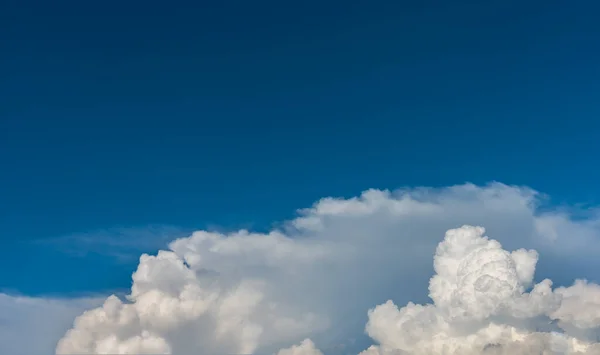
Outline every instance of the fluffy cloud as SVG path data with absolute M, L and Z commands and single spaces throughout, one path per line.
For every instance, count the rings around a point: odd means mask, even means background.
M 521 249 L 511 253 L 503 249 L 500 243 L 484 236 L 484 229 L 480 227 L 465 226 L 447 231 L 444 241 L 439 244 L 434 259 L 436 274 L 430 279 L 429 292 L 434 304 L 420 305 L 409 303 L 400 310 L 391 300 L 370 310 L 366 332 L 381 345 L 369 348 L 363 355 L 395 353 L 417 355 L 436 354 L 443 355 L 478 354 L 600 354 L 600 347 L 595 336 L 586 338 L 583 333 L 597 333 L 600 326 L 600 286 L 579 281 L 570 287 L 552 290 L 552 281 L 545 279 L 533 286 L 530 292 L 525 292 L 531 281 L 538 256 L 536 252 Z M 556 326 L 552 326 L 553 321 L 557 321 Z
M 599 224 L 595 217 L 576 221 L 563 211 L 537 209 L 542 196 L 530 189 L 496 184 L 480 187 L 468 184 L 439 189 L 421 188 L 396 191 L 369 190 L 351 199 L 324 198 L 308 209 L 300 210 L 297 218 L 266 234 L 244 231 L 227 234 L 200 231 L 172 242 L 167 250 L 154 255 L 142 255 L 129 296 L 124 301 L 110 296 L 102 306 L 83 313 L 59 342 L 56 349 L 58 354 L 136 354 L 161 353 L 186 354 L 274 352 L 291 344 L 300 344 L 283 350 L 281 354 L 319 354 L 312 340 L 325 352 L 363 333 L 365 322 L 367 333 L 380 345 L 369 349 L 367 353 L 453 354 L 474 349 L 492 354 L 532 347 L 546 352 L 568 350 L 594 351 L 582 345 L 593 338 L 599 317 L 597 286 L 580 281 L 574 285 L 553 290 L 550 280 L 534 281 L 538 252 L 551 263 L 560 262 L 564 273 L 582 268 L 578 260 L 600 254 Z M 482 229 L 470 227 L 450 231 L 438 246 L 446 231 L 464 224 L 483 225 L 497 241 L 484 238 Z M 427 281 L 433 273 L 429 288 L 432 305 L 409 304 L 400 310 L 393 303 L 427 302 Z M 381 303 L 367 315 L 365 311 Z M 434 269 L 430 264 L 435 252 Z
M 304 339 L 299 345 L 295 345 L 289 348 L 281 349 L 276 355 L 323 355 L 323 353 L 315 347 L 315 344 L 309 339 Z

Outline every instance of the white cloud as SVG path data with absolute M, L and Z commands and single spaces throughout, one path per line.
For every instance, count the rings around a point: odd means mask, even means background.
M 533 251 L 520 250 L 511 253 L 503 249 L 501 244 L 484 236 L 484 228 L 466 226 L 447 231 L 444 241 L 438 245 L 434 260 L 436 274 L 430 279 L 429 290 L 433 304 L 421 305 L 409 303 L 400 310 L 391 300 L 370 310 L 366 331 L 380 345 L 371 347 L 362 354 L 367 355 L 395 353 L 416 355 L 503 354 L 600 354 L 600 345 L 596 341 L 600 323 L 600 286 L 579 281 L 570 287 L 551 290 L 552 283 L 548 278 L 534 285 L 530 292 L 525 292 L 533 274 L 538 255 Z M 557 327 L 548 326 L 557 320 Z
M 304 339 L 300 344 L 291 346 L 291 347 L 279 350 L 278 355 L 324 355 L 320 350 L 316 348 L 314 343 L 309 339 Z
M 302 344 L 297 349 L 310 348 L 302 339 L 311 338 L 322 349 L 331 348 L 361 334 L 367 321 L 367 310 L 378 304 L 391 312 L 375 323 L 375 311 L 371 313 L 369 322 L 373 338 L 383 344 L 388 337 L 406 341 L 391 335 L 399 315 L 386 300 L 392 298 L 395 304 L 405 304 L 410 301 L 427 302 L 427 281 L 434 272 L 430 261 L 446 230 L 466 224 L 481 225 L 508 250 L 527 249 L 508 253 L 492 242 L 472 238 L 473 243 L 487 246 L 466 261 L 462 244 L 447 244 L 448 250 L 436 256 L 436 275 L 432 292 L 435 305 L 409 307 L 423 327 L 431 321 L 440 326 L 453 321 L 481 321 L 496 316 L 498 302 L 505 306 L 510 317 L 553 314 L 560 326 L 577 336 L 590 336 L 588 328 L 576 328 L 595 323 L 595 295 L 570 288 L 547 295 L 549 284 L 541 282 L 527 295 L 516 297 L 532 279 L 538 254 L 528 250 L 534 248 L 550 262 L 560 262 L 564 274 L 576 262 L 600 253 L 600 231 L 597 219 L 575 220 L 558 210 L 541 213 L 536 209 L 541 195 L 530 189 L 496 184 L 480 187 L 468 184 L 439 189 L 421 188 L 393 192 L 370 190 L 353 199 L 324 198 L 310 208 L 299 211 L 299 216 L 279 229 L 266 234 L 252 233 L 244 230 L 226 235 L 201 231 L 170 243 L 170 250 L 142 256 L 128 300 L 108 299 L 104 306 L 83 314 L 58 344 L 57 351 L 62 354 L 107 353 L 163 353 L 186 354 L 274 352 L 291 344 Z M 457 269 L 461 274 L 460 283 L 493 289 L 493 293 L 482 293 L 456 288 Z M 579 302 L 587 302 L 594 311 L 578 314 L 574 309 Z M 551 308 L 559 294 L 565 296 L 559 308 Z M 495 261 L 487 269 L 479 267 L 486 259 Z M 537 335 L 527 339 L 548 345 Z M 384 330 L 375 324 L 387 324 L 391 329 Z M 518 346 L 507 342 L 502 349 Z M 560 275 L 574 280 L 578 275 Z M 499 351 L 493 345 L 485 351 Z M 593 286 L 576 286 L 592 290 Z

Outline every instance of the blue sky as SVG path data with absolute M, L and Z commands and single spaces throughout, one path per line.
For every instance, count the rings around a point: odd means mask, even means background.
M 126 288 L 137 261 L 109 254 L 154 251 L 167 243 L 162 229 L 177 237 L 198 228 L 267 230 L 275 222 L 293 218 L 295 211 L 325 196 L 353 196 L 368 188 L 438 187 L 469 182 L 483 184 L 492 181 L 529 186 L 550 195 L 554 204 L 596 205 L 600 202 L 598 152 L 600 74 L 598 4 L 591 1 L 452 1 L 419 1 L 417 5 L 401 1 L 300 1 L 232 1 L 222 2 L 171 3 L 157 2 L 10 2 L 0 6 L 0 158 L 0 289 L 31 295 L 85 293 Z

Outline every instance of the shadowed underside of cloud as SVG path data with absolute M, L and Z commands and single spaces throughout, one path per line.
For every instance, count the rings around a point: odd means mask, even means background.
M 520 354 L 596 354 L 595 340 L 600 319 L 600 291 L 597 285 L 580 280 L 568 287 L 558 287 L 549 280 L 534 279 L 538 255 L 565 267 L 561 274 L 569 273 L 571 263 L 600 255 L 600 218 L 576 219 L 559 210 L 538 211 L 540 195 L 530 189 L 496 183 L 481 187 L 468 184 L 439 189 L 420 188 L 395 191 L 366 190 L 360 197 L 348 199 L 323 198 L 280 228 L 264 235 L 243 230 L 227 234 L 199 231 L 186 238 L 177 239 L 156 255 L 141 255 L 129 297 L 123 300 L 111 295 L 102 306 L 81 314 L 55 347 L 58 354 L 170 354 L 263 353 L 298 354 L 345 353 L 369 346 L 358 341 L 353 348 L 346 342 L 366 331 L 375 344 L 364 354 Z M 466 224 L 484 226 L 492 239 L 487 239 L 479 226 L 454 229 Z

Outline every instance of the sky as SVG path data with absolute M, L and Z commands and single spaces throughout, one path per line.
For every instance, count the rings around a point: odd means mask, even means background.
M 416 200 L 441 206 L 433 218 L 439 227 L 427 231 L 422 274 L 413 281 L 421 287 L 409 297 L 425 303 L 435 247 L 447 230 L 466 224 L 483 225 L 491 235 L 512 248 L 533 247 L 570 267 L 564 270 L 539 257 L 538 271 L 566 286 L 575 278 L 595 279 L 593 258 L 586 249 L 595 250 L 597 207 L 600 203 L 598 156 L 600 65 L 598 12 L 600 5 L 592 1 L 419 1 L 305 1 L 298 3 L 268 1 L 182 2 L 48 2 L 24 0 L 0 3 L 0 287 L 6 306 L 23 299 L 53 305 L 75 304 L 72 315 L 113 293 L 121 296 L 132 292 L 132 273 L 141 266 L 140 255 L 170 249 L 169 242 L 203 229 L 223 236 L 243 229 L 267 234 L 299 219 L 299 212 L 329 197 L 351 199 L 370 189 L 427 193 Z M 527 238 L 535 233 L 573 242 L 561 252 Z M 357 299 L 360 328 L 367 322 L 367 308 L 383 303 L 385 298 Z M 489 200 L 498 188 L 509 197 L 500 214 Z M 297 309 L 320 307 L 333 296 L 325 291 Z M 448 218 L 447 200 L 471 212 Z M 423 216 L 408 224 L 388 227 L 408 236 Z M 364 232 L 386 239 L 388 230 L 379 232 L 377 217 Z M 373 273 L 386 274 L 392 256 L 371 268 Z M 338 244 L 328 232 L 318 232 L 324 243 Z M 335 326 L 341 307 L 325 318 Z M 476 198 L 466 193 L 471 185 L 480 191 Z M 304 233 L 287 231 L 284 241 Z M 277 279 L 261 276 L 268 284 L 279 285 Z M 340 331 L 340 337 L 350 338 L 354 330 Z M 521 200 L 535 204 L 522 211 Z M 381 293 L 399 291 L 379 285 Z M 65 332 L 73 320 L 64 318 Z M 515 223 L 514 231 L 500 222 Z M 339 282 L 331 275 L 321 281 Z M 23 305 L 25 314 L 37 314 Z

